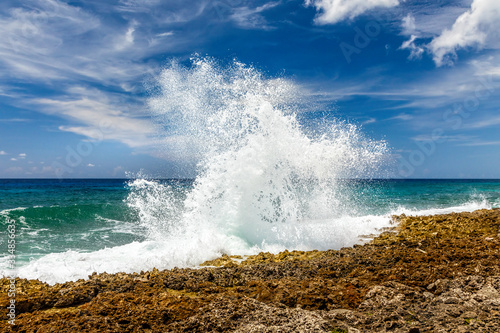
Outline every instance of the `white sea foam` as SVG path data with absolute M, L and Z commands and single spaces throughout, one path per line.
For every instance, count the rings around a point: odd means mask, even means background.
M 198 163 L 198 174 L 193 188 L 180 203 L 179 196 L 169 188 L 164 188 L 157 184 L 149 184 L 141 180 L 131 184 L 143 199 L 150 193 L 148 200 L 139 200 L 137 195 L 131 194 L 131 205 L 138 210 L 147 228 L 161 240 L 172 235 L 190 238 L 203 234 L 235 237 L 251 247 L 264 244 L 280 246 L 306 246 L 313 238 L 306 225 L 312 221 L 337 219 L 352 211 L 349 189 L 338 181 L 342 178 L 369 177 L 386 154 L 386 144 L 365 139 L 355 126 L 332 122 L 313 133 L 307 133 L 296 119 L 298 111 L 294 106 L 300 95 L 300 90 L 291 82 L 281 79 L 264 79 L 256 69 L 237 63 L 223 69 L 209 59 L 194 59 L 192 69 L 186 69 L 174 63 L 161 74 L 158 84 L 159 94 L 150 100 L 150 107 L 168 135 L 184 136 L 186 155 L 196 156 Z M 153 212 L 160 207 L 165 207 L 158 218 Z M 164 213 L 172 214 L 165 218 Z
M 484 199 L 482 200 L 472 200 L 461 205 L 454 206 L 450 207 L 444 207 L 425 209 L 412 209 L 401 207 L 391 213 L 394 215 L 398 215 L 405 214 L 409 216 L 416 216 L 433 215 L 454 213 L 467 212 L 471 212 L 476 210 L 485 209 L 490 209 L 494 206 L 489 202 Z
M 17 211 L 22 211 L 28 209 L 25 207 L 16 207 L 18 208 L 6 209 L 0 211 L 0 215 L 5 216 L 7 216 L 10 212 Z
M 17 273 L 21 278 L 38 279 L 51 284 L 84 279 L 93 272 L 103 273 L 138 272 L 154 268 L 165 269 L 176 267 L 197 267 L 201 262 L 226 254 L 252 255 L 264 251 L 276 253 L 285 249 L 309 250 L 314 249 L 322 250 L 340 248 L 362 242 L 361 236 L 379 233 L 381 229 L 391 225 L 391 216 L 405 213 L 407 215 L 427 215 L 469 211 L 491 208 L 489 203 L 473 201 L 462 205 L 453 207 L 420 210 L 400 208 L 383 215 L 345 216 L 329 220 L 312 220 L 298 224 L 280 225 L 280 229 L 270 230 L 270 234 L 280 234 L 271 239 L 280 238 L 281 242 L 271 241 L 266 230 L 262 230 L 263 241 L 258 245 L 251 245 L 237 236 L 225 234 L 221 231 L 200 228 L 200 233 L 191 234 L 191 239 L 184 234 L 166 236 L 165 240 L 153 240 L 133 243 L 86 253 L 71 251 L 49 254 L 18 269 Z M 0 268 L 0 275 L 5 276 L 7 271 Z M 0 267 L 5 267 L 2 259 L 0 257 Z
M 352 192 L 339 179 L 358 177 L 369 177 L 386 153 L 385 143 L 367 140 L 355 126 L 336 122 L 325 123 L 314 132 L 306 132 L 297 119 L 300 90 L 292 82 L 282 79 L 266 79 L 255 69 L 236 62 L 223 69 L 210 59 L 194 59 L 190 69 L 173 62 L 159 76 L 155 94 L 150 100 L 150 107 L 160 126 L 164 128 L 166 148 L 195 159 L 198 165 L 196 181 L 191 188 L 183 188 L 139 178 L 130 183 L 129 206 L 136 210 L 149 241 L 130 244 L 89 253 L 66 252 L 48 255 L 20 269 L 19 273 L 25 277 L 39 278 L 51 283 L 85 277 L 93 271 L 102 272 L 132 271 L 179 266 L 193 266 L 222 254 L 252 254 L 261 251 L 279 251 L 285 249 L 326 249 L 351 245 L 359 240 L 359 235 L 374 231 L 386 222 L 384 218 L 374 216 L 358 218 L 350 201 Z
M 93 272 L 134 272 L 155 268 L 192 267 L 223 254 L 255 254 L 261 251 L 277 252 L 285 249 L 318 250 L 342 248 L 360 242 L 360 236 L 379 232 L 381 228 L 389 226 L 391 214 L 431 214 L 489 208 L 486 202 L 474 202 L 458 207 L 420 211 L 401 208 L 389 214 L 367 215 L 358 211 L 353 188 L 342 179 L 371 176 L 386 154 L 385 144 L 366 139 L 355 126 L 338 123 L 326 124 L 313 133 L 305 131 L 297 119 L 296 100 L 301 97 L 299 89 L 290 82 L 282 79 L 266 79 L 253 68 L 236 63 L 227 68 L 222 68 L 209 59 L 194 59 L 190 69 L 173 63 L 162 72 L 150 103 L 151 109 L 164 133 L 165 150 L 194 158 L 198 166 L 196 179 L 192 187 L 176 186 L 142 178 L 131 181 L 127 204 L 137 212 L 142 230 L 146 230 L 148 240 L 87 253 L 72 251 L 49 254 L 19 269 L 19 276 L 26 278 L 35 278 L 51 283 L 85 278 Z

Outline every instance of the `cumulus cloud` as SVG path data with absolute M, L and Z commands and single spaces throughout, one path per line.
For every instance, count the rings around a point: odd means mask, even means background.
M 489 47 L 498 48 L 500 41 L 500 1 L 496 0 L 474 0 L 470 9 L 458 17 L 453 25 L 450 29 L 446 29 L 427 46 L 432 53 L 434 61 L 438 67 L 447 64 L 452 64 L 456 57 L 456 51 L 460 49 L 471 47 L 479 49 L 483 48 L 488 44 Z
M 347 19 L 352 19 L 370 10 L 377 8 L 389 8 L 399 5 L 399 0 L 306 0 L 305 2 L 306 6 L 314 6 L 319 13 L 315 19 L 316 24 L 334 24 Z
M 0 155 L 7 155 L 7 153 L 5 151 L 1 150 L 0 153 Z

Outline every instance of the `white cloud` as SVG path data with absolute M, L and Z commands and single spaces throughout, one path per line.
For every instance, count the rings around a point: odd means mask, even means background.
M 402 113 L 402 114 L 397 115 L 393 117 L 389 118 L 389 120 L 400 120 L 407 121 L 413 119 L 413 116 L 409 114 Z
M 46 98 L 37 98 L 27 101 L 31 106 L 44 113 L 61 117 L 70 121 L 73 125 L 59 126 L 59 130 L 73 133 L 87 137 L 95 141 L 112 140 L 121 142 L 131 147 L 141 147 L 151 145 L 157 129 L 149 119 L 140 116 L 143 105 L 139 102 L 125 98 L 119 94 L 104 93 L 96 89 L 90 89 L 80 86 L 75 86 L 66 90 L 70 97 Z
M 160 2 L 160 0 L 120 0 L 119 3 L 120 3 L 117 8 L 122 11 L 127 12 L 131 12 L 135 13 L 140 12 L 150 12 L 154 6 L 158 5 Z
M 0 150 L 0 155 L 7 155 L 7 153 L 6 152 L 2 150 L 1 152 Z
M 17 159 L 16 158 L 12 158 L 9 160 L 13 161 L 17 161 Z
M 39 105 L 46 113 L 53 114 L 66 118 L 84 126 L 60 126 L 59 129 L 63 131 L 76 133 L 98 141 L 105 140 L 115 140 L 126 144 L 131 147 L 137 147 L 146 146 L 152 144 L 152 137 L 156 132 L 152 122 L 148 119 L 141 118 L 127 112 L 126 109 L 120 110 L 118 102 L 109 100 L 107 96 L 102 95 L 98 95 L 91 99 L 85 96 L 72 100 L 64 100 L 50 99 L 46 98 L 33 100 L 33 102 Z
M 370 118 L 362 122 L 362 125 L 367 125 L 373 123 L 377 122 L 376 121 L 376 119 L 372 117 L 370 117 Z
M 305 2 L 306 6 L 314 5 L 319 13 L 315 19 L 316 24 L 334 24 L 347 19 L 352 19 L 370 10 L 377 8 L 387 8 L 399 5 L 399 0 L 306 0 Z
M 481 146 L 487 146 L 500 145 L 500 141 L 476 141 L 478 142 L 474 142 L 468 143 L 460 144 L 460 146 L 468 146 L 472 147 Z
M 456 142 L 468 142 L 472 141 L 477 140 L 477 137 L 468 135 L 462 135 L 458 134 L 460 135 L 442 135 L 438 137 L 439 141 Z M 418 142 L 421 142 L 436 141 L 436 137 L 432 135 L 424 134 L 416 136 L 411 139 Z
M 80 82 L 84 80 L 110 86 L 120 87 L 124 84 L 140 86 L 142 78 L 154 70 L 154 63 L 145 64 L 141 61 L 166 50 L 176 50 L 175 45 L 187 43 L 179 38 L 164 40 L 160 43 L 149 43 L 156 38 L 156 33 L 151 26 L 154 20 L 142 20 L 126 17 L 124 24 L 112 20 L 100 21 L 99 16 L 83 9 L 57 0 L 33 0 L 30 6 L 7 9 L 7 15 L 0 15 L 0 34 L 2 38 L 0 45 L 0 76 L 15 80 L 34 80 L 42 82 L 67 81 Z
M 25 154 L 27 153 L 21 153 L 17 156 L 21 159 L 25 159 L 27 155 Z
M 134 45 L 135 39 L 134 34 L 138 25 L 137 21 L 132 21 L 131 25 L 127 28 L 127 30 L 123 35 L 116 39 L 115 44 L 115 49 L 118 51 L 123 51 L 132 48 Z
M 161 0 L 119 0 L 120 3 L 126 5 L 134 7 L 135 10 L 137 6 L 145 6 L 149 7 L 159 5 L 157 4 L 161 3 Z
M 175 35 L 174 34 L 174 32 L 172 31 L 167 31 L 169 32 L 165 32 L 156 34 L 156 37 L 161 38 L 171 36 Z
M 490 116 L 485 119 L 477 121 L 467 125 L 466 127 L 472 129 L 479 129 L 493 126 L 497 126 L 500 125 L 500 116 Z
M 415 59 L 419 59 L 421 58 L 423 53 L 424 53 L 424 49 L 422 47 L 415 45 L 415 41 L 417 37 L 415 35 L 411 35 L 410 39 L 406 41 L 401 45 L 400 49 L 406 49 L 410 50 L 410 54 L 408 58 L 411 60 Z
M 98 141 L 103 137 L 99 131 L 101 123 L 112 124 L 111 129 L 103 135 L 105 140 L 115 140 L 126 144 L 131 147 L 143 147 L 153 144 L 155 128 L 142 112 L 142 97 L 129 97 L 144 92 L 144 80 L 155 73 L 160 65 L 153 60 L 156 55 L 187 49 L 201 38 L 189 30 L 181 35 L 174 34 L 173 28 L 199 18 L 208 6 L 206 1 L 189 4 L 182 2 L 171 3 L 161 10 L 157 10 L 162 3 L 158 0 L 122 0 L 117 4 L 97 2 L 91 7 L 83 7 L 59 0 L 30 0 L 30 4 L 25 6 L 13 2 L 0 13 L 0 75 L 5 81 L 0 87 L 0 95 L 13 98 L 7 102 L 17 106 L 60 117 L 71 121 L 60 125 L 59 130 L 75 133 Z M 18 82 L 40 84 L 56 91 L 47 98 L 37 98 L 32 95 L 13 95 L 12 91 L 18 93 Z M 109 20 L 101 19 L 109 16 L 110 11 L 118 14 L 117 19 Z M 92 85 L 105 88 L 101 90 L 86 88 Z M 144 15 L 140 13 L 155 11 L 155 15 Z M 256 10 L 260 12 L 271 6 L 266 5 Z M 0 119 L 0 121 L 21 121 L 12 119 Z
M 402 30 L 401 33 L 404 35 L 416 35 L 420 38 L 433 38 L 441 34 L 446 29 L 452 26 L 456 19 L 471 7 L 469 2 L 466 6 L 464 1 L 449 2 L 445 5 L 439 1 L 426 3 L 425 6 L 415 4 L 413 5 L 407 2 L 404 11 L 408 10 L 411 12 L 405 16 L 402 16 L 400 26 Z
M 403 32 L 401 32 L 405 35 L 411 35 L 415 33 L 416 28 L 415 19 L 413 15 L 412 14 L 408 14 L 407 16 L 402 19 L 402 24 Z
M 239 26 L 246 29 L 270 29 L 270 27 L 265 19 L 261 14 L 264 11 L 277 6 L 280 2 L 275 2 L 269 3 L 255 8 L 243 7 L 238 7 L 233 9 L 233 13 L 229 18 L 234 21 Z
M 496 0 L 474 0 L 470 9 L 457 18 L 451 29 L 446 29 L 437 37 L 432 40 L 428 47 L 433 54 L 433 58 L 437 66 L 441 66 L 445 64 L 452 64 L 457 57 L 456 51 L 463 48 L 472 47 L 479 49 L 486 47 L 498 48 L 500 41 L 500 1 Z
M 29 119 L 17 118 L 13 118 L 11 119 L 0 119 L 0 122 L 27 122 L 31 121 Z
M 91 163 L 90 163 L 86 166 L 91 167 L 95 167 L 95 165 Z

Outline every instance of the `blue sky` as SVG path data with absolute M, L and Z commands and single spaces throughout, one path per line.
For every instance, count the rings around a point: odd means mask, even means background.
M 0 132 L 0 178 L 39 178 L 124 177 L 126 172 L 143 171 L 153 176 L 172 177 L 188 175 L 183 158 L 166 158 L 159 152 L 157 131 L 148 114 L 146 86 L 170 59 L 188 60 L 195 53 L 224 61 L 235 59 L 256 67 L 270 77 L 288 77 L 324 105 L 325 111 L 338 118 L 360 125 L 368 136 L 376 140 L 387 140 L 396 163 L 391 177 L 428 178 L 500 178 L 500 2 L 496 0 L 419 1 L 405 0 L 308 0 L 286 1 L 204 0 L 200 1 L 180 0 L 61 1 L 57 0 L 7 1 L 0 3 Z

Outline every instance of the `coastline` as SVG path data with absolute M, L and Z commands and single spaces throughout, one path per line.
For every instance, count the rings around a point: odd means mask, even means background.
M 275 255 L 264 253 L 243 259 L 224 257 L 203 264 L 208 267 L 197 269 L 177 269 L 126 274 L 93 274 L 87 279 L 50 286 L 36 280 L 16 280 L 16 312 L 15 325 L 8 324 L 9 279 L 0 279 L 2 316 L 0 329 L 30 332 L 38 331 L 119 332 L 208 332 L 215 331 L 232 332 L 385 332 L 496 332 L 500 331 L 500 208 L 464 213 L 414 217 L 404 216 L 395 217 L 394 229 L 383 233 L 366 244 L 338 250 L 318 251 L 285 251 Z

